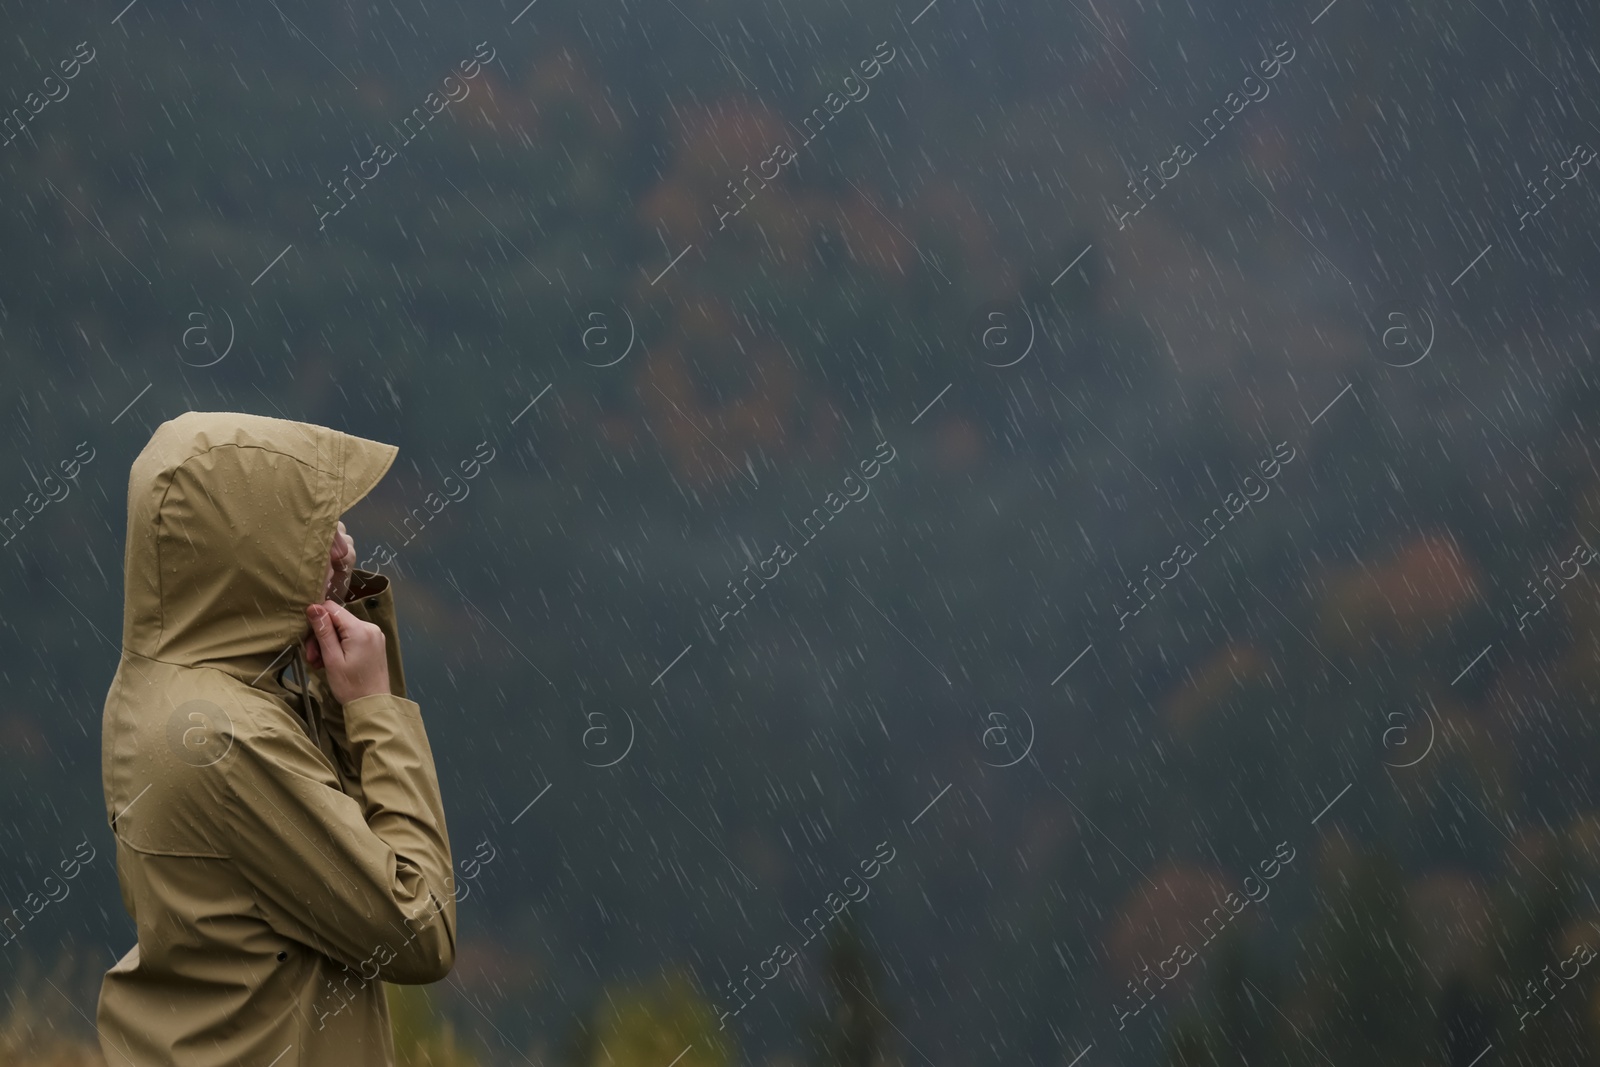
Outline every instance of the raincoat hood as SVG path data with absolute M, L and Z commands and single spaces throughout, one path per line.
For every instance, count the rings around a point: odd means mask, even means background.
M 133 463 L 129 479 L 123 647 L 136 655 L 181 666 L 209 666 L 249 681 L 290 644 L 306 635 L 305 605 L 320 601 L 329 544 L 340 516 L 372 489 L 391 466 L 398 448 L 315 425 L 240 413 L 189 412 L 161 425 Z

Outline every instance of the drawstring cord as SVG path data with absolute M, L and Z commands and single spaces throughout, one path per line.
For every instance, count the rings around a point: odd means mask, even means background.
M 294 656 L 278 673 L 276 680 L 284 690 L 296 696 L 300 714 L 307 727 L 314 745 L 321 747 L 320 732 L 321 706 L 309 683 L 309 667 L 305 658 L 303 644 L 297 640 L 293 646 Z M 292 675 L 292 682 L 286 679 L 285 675 Z

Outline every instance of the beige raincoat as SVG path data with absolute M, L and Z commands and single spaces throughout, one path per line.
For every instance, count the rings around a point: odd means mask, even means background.
M 338 518 L 381 480 L 397 449 L 309 424 L 230 413 L 189 413 L 161 425 L 133 464 L 129 481 L 123 655 L 103 711 L 103 784 L 124 905 L 137 926 L 137 944 L 105 975 L 97 1011 L 101 1045 L 109 1067 L 365 1067 L 394 1061 L 383 982 L 427 983 L 447 975 L 455 954 L 455 906 L 450 849 L 432 756 L 417 704 L 406 699 L 388 579 L 357 571 L 347 607 L 385 632 L 392 693 L 335 703 L 320 671 L 308 677 L 299 643 L 309 632 L 304 606 L 320 601 L 328 551 Z

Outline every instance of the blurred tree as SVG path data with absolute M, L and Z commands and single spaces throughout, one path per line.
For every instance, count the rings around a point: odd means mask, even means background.
M 1248 1065 L 1263 1062 L 1280 1020 L 1263 1000 L 1264 991 L 1277 988 L 1278 983 L 1271 979 L 1253 951 L 1248 936 L 1241 931 L 1230 930 L 1217 947 L 1214 969 L 1213 997 L 1221 1048 L 1232 1052 Z
M 1279 984 L 1271 978 L 1244 931 L 1230 929 L 1210 951 L 1204 1005 L 1180 1014 L 1168 1031 L 1165 1042 L 1165 1061 L 1168 1067 L 1214 1067 L 1241 1062 L 1253 1066 L 1274 1060 L 1280 1019 L 1262 997 Z
M 1179 1017 L 1166 1034 L 1164 1063 L 1169 1067 L 1221 1067 L 1225 1063 L 1231 1062 L 1220 1048 L 1220 1035 L 1216 1025 L 1198 1010 Z
M 591 1030 L 592 1041 L 582 1067 L 665 1067 L 668 1063 L 681 1067 L 726 1067 L 735 1061 L 732 1039 L 718 1027 L 715 1009 L 686 975 L 671 971 L 654 982 L 636 986 L 606 987 Z
M 1386 1067 L 1407 1067 L 1420 1063 L 1428 1035 L 1415 1021 L 1426 1016 L 1418 976 L 1422 969 L 1415 952 L 1400 865 L 1383 847 L 1336 848 L 1335 857 L 1320 871 L 1324 892 L 1320 915 L 1303 947 L 1305 955 L 1300 968 L 1306 983 L 1298 1007 L 1310 1016 L 1309 1026 L 1302 1027 L 1304 1039 L 1339 1061 Z M 1284 1040 L 1295 1041 L 1298 1035 L 1288 1034 Z
M 94 1038 L 80 1036 L 71 1005 L 64 998 L 61 989 L 82 990 L 84 983 L 73 981 L 77 963 L 70 953 L 62 953 L 48 975 L 41 974 L 36 964 L 25 962 L 18 968 L 16 980 L 5 993 L 4 1015 L 0 1017 L 0 1063 L 8 1067 L 104 1067 L 104 1060 Z M 98 975 L 91 972 L 97 984 Z
M 860 932 L 859 924 L 852 912 L 847 912 L 827 941 L 825 971 L 833 1002 L 833 1011 L 815 1030 L 813 1037 L 821 1067 L 879 1067 L 888 1062 L 884 1030 L 885 1020 L 875 988 L 876 963 Z
M 1594 1063 L 1599 1044 L 1593 1002 L 1600 965 L 1600 931 L 1581 914 L 1573 874 L 1574 858 L 1570 835 L 1539 835 L 1542 841 L 1526 840 L 1517 850 L 1520 867 L 1504 885 L 1495 909 L 1499 922 L 1491 959 L 1495 964 L 1494 1045 L 1505 1063 L 1533 1067 L 1556 1063 Z M 1590 962 L 1584 966 L 1579 946 L 1588 946 Z
M 480 1059 L 455 1037 L 453 1024 L 436 1010 L 426 987 L 409 985 L 386 985 L 386 993 L 391 1013 L 397 1067 L 478 1067 Z
M 1438 1014 L 1441 1039 L 1446 1067 L 1467 1067 L 1476 1062 L 1491 1041 L 1493 1022 L 1492 1015 L 1483 993 L 1466 974 L 1456 974 L 1447 980 L 1439 1002 Z

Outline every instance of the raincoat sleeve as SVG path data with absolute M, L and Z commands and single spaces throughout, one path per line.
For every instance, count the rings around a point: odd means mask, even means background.
M 309 946 L 366 977 L 409 985 L 441 980 L 453 966 L 456 938 L 452 861 L 436 773 L 418 705 L 403 697 L 387 694 L 358 698 L 343 706 L 344 739 L 361 779 L 361 800 L 340 791 L 319 751 L 289 717 L 270 721 L 239 742 L 233 757 L 219 765 L 230 787 L 224 792 L 230 855 L 252 887 L 270 925 L 282 935 Z

